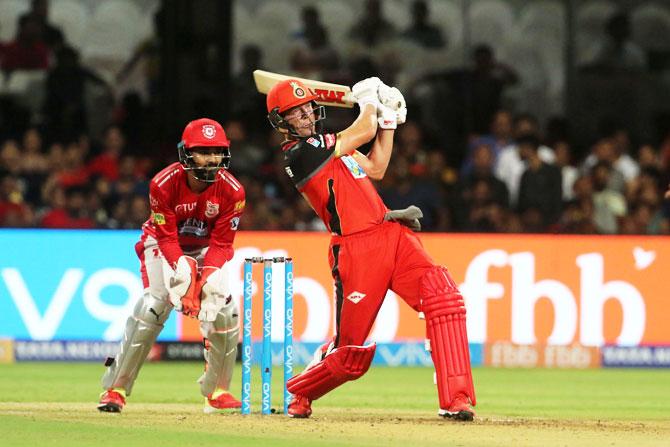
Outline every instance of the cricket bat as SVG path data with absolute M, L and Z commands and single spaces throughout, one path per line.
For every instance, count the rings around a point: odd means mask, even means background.
M 296 79 L 304 83 L 307 88 L 318 97 L 317 103 L 323 105 L 350 108 L 355 104 L 351 92 L 351 88 L 348 86 L 330 83 L 289 76 L 262 70 L 255 70 L 253 74 L 255 82 L 258 92 L 265 94 L 278 82 L 288 79 Z

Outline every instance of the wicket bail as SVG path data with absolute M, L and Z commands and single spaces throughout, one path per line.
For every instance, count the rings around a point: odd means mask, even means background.
M 273 264 L 279 263 L 284 265 L 284 330 L 283 353 L 284 372 L 283 411 L 287 413 L 291 395 L 287 389 L 287 383 L 293 372 L 293 263 L 292 258 L 276 257 L 271 258 L 254 257 L 245 259 L 244 266 L 243 334 L 242 345 L 242 414 L 251 414 L 251 381 L 252 347 L 251 329 L 252 317 L 252 299 L 253 263 L 263 263 L 263 318 L 261 370 L 262 388 L 261 414 L 271 414 L 271 385 L 272 363 L 271 338 L 272 328 L 272 304 Z

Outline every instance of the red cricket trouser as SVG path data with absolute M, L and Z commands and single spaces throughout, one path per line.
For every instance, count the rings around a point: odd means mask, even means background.
M 347 345 L 363 345 L 372 327 L 388 289 L 396 293 L 416 311 L 420 311 L 419 283 L 426 270 L 436 266 L 423 247 L 419 239 L 412 231 L 398 223 L 392 222 L 385 222 L 368 230 L 348 236 L 332 236 L 329 252 L 329 261 L 336 288 L 336 332 L 335 347 Z

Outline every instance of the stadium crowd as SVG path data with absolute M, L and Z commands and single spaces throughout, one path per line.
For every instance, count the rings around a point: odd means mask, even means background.
M 408 122 L 398 128 L 393 157 L 385 178 L 377 184 L 387 207 L 394 209 L 416 204 L 424 211 L 423 231 L 466 232 L 612 234 L 670 234 L 670 206 L 662 198 L 670 177 L 670 128 L 661 129 L 654 141 L 639 141 L 622 116 L 604 117 L 587 146 L 576 147 L 570 131 L 570 117 L 554 117 L 543 125 L 535 115 L 505 107 L 504 90 L 520 81 L 513 68 L 497 60 L 491 47 L 479 44 L 473 51 L 472 67 L 454 70 L 440 79 L 476 101 L 462 105 L 455 96 L 441 116 L 426 98 L 426 92 L 414 84 L 406 90 L 409 111 Z M 0 102 L 0 227 L 137 229 L 148 217 L 148 182 L 156 170 L 177 157 L 177 149 L 156 151 L 148 123 L 141 118 L 150 115 L 151 101 L 143 104 L 137 94 L 129 93 L 115 104 L 111 120 L 100 137 L 89 132 L 84 97 L 87 83 L 95 83 L 112 92 L 114 87 L 79 63 L 77 50 L 70 47 L 62 32 L 48 23 L 35 0 L 32 11 L 20 18 L 15 41 L 0 43 L 0 66 L 7 77 L 15 70 L 46 70 L 45 102 L 38 113 L 21 120 L 25 110 L 4 96 Z M 261 49 L 251 45 L 244 48 L 241 67 L 232 80 L 233 111 L 222 123 L 232 143 L 231 170 L 244 185 L 247 193 L 247 208 L 239 227 L 244 230 L 325 230 L 313 211 L 295 193 L 283 172 L 277 134 L 267 129 L 263 97 L 256 92 L 251 75 L 254 68 L 263 68 Z M 399 77 L 391 61 L 385 66 L 362 54 L 348 59 L 329 43 L 327 28 L 321 23 L 316 8 L 306 7 L 301 11 L 305 26 L 294 33 L 295 45 L 289 57 L 293 73 L 348 83 L 370 75 L 378 75 L 389 84 Z M 413 1 L 414 22 L 407 30 L 396 30 L 380 15 L 379 2 L 371 0 L 366 15 L 351 29 L 350 38 L 369 48 L 393 33 L 427 47 L 449 45 L 438 26 L 431 25 L 425 1 Z M 327 111 L 335 129 L 354 116 L 343 111 Z

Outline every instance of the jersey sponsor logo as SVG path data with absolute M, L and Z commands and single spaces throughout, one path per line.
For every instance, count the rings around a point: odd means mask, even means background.
M 306 140 L 306 142 L 309 144 L 315 147 L 319 147 L 321 143 L 320 143 L 319 139 L 312 137 L 311 137 Z
M 150 205 L 153 209 L 153 207 L 158 207 L 159 205 L 159 203 L 157 199 L 155 199 L 150 193 L 149 197 Z
M 166 222 L 166 220 L 163 214 L 159 213 L 155 213 L 153 211 L 151 216 L 153 222 L 158 225 L 164 225 Z
M 233 230 L 237 230 L 239 226 L 239 222 L 240 220 L 239 216 L 236 216 L 231 219 L 231 229 Z
M 347 296 L 347 299 L 356 304 L 362 300 L 366 295 L 366 294 L 356 291 L 353 292 Z
M 196 202 L 191 202 L 193 203 L 180 204 L 176 206 L 175 207 L 175 213 L 180 214 L 186 214 L 191 212 L 195 210 L 196 206 Z
M 348 155 L 347 155 L 340 158 L 348 168 L 354 178 L 358 179 L 363 178 L 367 176 L 365 172 L 360 165 L 356 162 L 354 158 Z
M 325 134 L 324 137 L 325 141 L 325 145 L 328 149 L 335 145 L 336 141 L 336 136 L 333 134 Z
M 207 124 L 202 126 L 202 133 L 205 138 L 209 139 L 213 139 L 216 135 L 216 130 L 215 126 L 210 124 Z
M 206 201 L 206 205 L 205 216 L 208 218 L 212 218 L 216 216 L 219 212 L 219 204 L 217 203 L 213 203 L 208 200 Z
M 236 202 L 234 205 L 234 212 L 238 212 L 242 211 L 245 207 L 245 200 L 243 200 Z
M 209 232 L 207 225 L 207 223 L 195 218 L 188 218 L 183 222 L 179 225 L 178 230 L 179 235 L 189 235 L 197 237 L 204 237 L 208 236 Z

